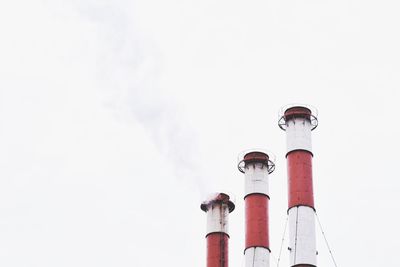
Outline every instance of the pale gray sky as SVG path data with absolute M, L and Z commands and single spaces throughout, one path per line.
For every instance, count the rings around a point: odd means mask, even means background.
M 230 216 L 230 267 L 242 267 L 244 242 L 243 175 L 236 170 L 237 154 L 247 148 L 264 147 L 277 154 L 276 171 L 270 176 L 271 204 L 270 216 L 272 253 L 277 258 L 287 210 L 285 146 L 285 134 L 277 127 L 278 111 L 281 106 L 294 102 L 311 104 L 318 108 L 320 125 L 313 133 L 314 163 L 314 184 L 317 209 L 339 266 L 396 266 L 400 235 L 398 210 L 400 183 L 397 168 L 400 128 L 397 124 L 400 81 L 400 22 L 398 1 L 340 0 L 336 1 L 290 0 L 278 1 L 194 0 L 2 1 L 0 9 L 0 265 L 10 267 L 97 266 L 178 266 L 205 267 L 205 216 L 199 207 L 201 199 L 219 189 L 235 195 L 237 208 Z M 333 266 L 319 232 L 319 266 Z M 287 266 L 287 250 L 283 251 L 281 266 Z

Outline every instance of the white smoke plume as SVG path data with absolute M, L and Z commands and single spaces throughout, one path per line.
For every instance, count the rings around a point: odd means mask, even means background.
M 183 108 L 161 87 L 160 80 L 163 68 L 163 56 L 155 41 L 148 37 L 136 27 L 135 22 L 125 8 L 128 4 L 123 1 L 118 3 L 109 4 L 94 2 L 87 4 L 75 3 L 75 7 L 94 24 L 101 40 L 104 44 L 104 49 L 98 53 L 98 70 L 103 92 L 106 96 L 105 104 L 116 112 L 117 116 L 123 113 L 133 114 L 135 120 L 142 124 L 166 161 L 170 162 L 177 177 L 193 180 L 201 195 L 206 193 L 206 185 L 209 181 L 205 182 L 199 156 L 199 148 L 195 132 L 190 126 L 189 120 L 185 117 Z

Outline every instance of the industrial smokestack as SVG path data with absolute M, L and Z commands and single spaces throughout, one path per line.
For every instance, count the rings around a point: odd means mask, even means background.
M 278 123 L 281 129 L 286 130 L 287 142 L 287 152 L 286 156 L 287 160 L 288 184 L 288 205 L 289 227 L 289 238 L 290 266 L 305 267 L 316 266 L 316 253 L 315 210 L 313 192 L 312 169 L 312 160 L 311 131 L 317 127 L 318 123 L 315 111 L 308 107 L 302 106 L 292 106 L 285 109 L 283 114 Z
M 201 209 L 207 213 L 207 231 L 206 235 L 207 243 L 207 267 L 228 267 L 228 255 L 229 257 L 228 248 L 229 239 L 228 228 L 228 219 L 229 213 L 233 211 L 235 207 L 234 203 L 230 199 L 229 195 L 222 193 L 218 193 L 212 197 L 201 204 Z
M 245 229 L 245 267 L 270 267 L 269 225 L 268 204 L 269 202 L 269 187 L 268 178 L 269 174 L 273 172 L 275 167 L 274 163 L 270 160 L 268 154 L 258 151 L 252 151 L 245 154 L 238 165 L 238 169 L 245 174 Z

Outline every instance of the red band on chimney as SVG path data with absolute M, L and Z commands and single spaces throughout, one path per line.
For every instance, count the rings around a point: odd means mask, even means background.
M 257 194 L 248 195 L 245 199 L 245 206 L 246 228 L 246 241 L 245 248 L 254 247 L 260 247 L 269 248 L 269 240 L 268 217 L 268 205 L 269 199 L 265 195 Z
M 312 175 L 312 153 L 305 151 L 293 151 L 288 154 L 287 159 L 288 176 L 289 196 L 289 209 L 295 206 L 308 206 L 314 208 L 313 188 Z
M 229 238 L 227 234 L 223 233 L 212 233 L 207 236 L 207 267 L 228 267 L 228 243 Z

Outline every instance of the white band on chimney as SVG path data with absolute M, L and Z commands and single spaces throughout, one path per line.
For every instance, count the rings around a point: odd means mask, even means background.
M 207 211 L 207 234 L 213 233 L 216 232 L 222 232 L 228 234 L 228 222 L 229 208 L 227 204 L 223 203 L 212 203 Z
M 315 212 L 312 208 L 304 206 L 300 206 L 298 207 L 294 207 L 289 210 L 289 234 L 290 266 L 300 265 L 298 264 L 311 265 L 316 266 L 316 253 L 317 255 L 316 247 L 315 224 Z
M 248 267 L 265 267 L 269 266 L 270 260 L 270 252 L 268 249 L 261 247 L 252 247 L 245 250 L 245 266 Z
M 287 154 L 288 153 L 295 150 L 304 150 L 308 151 L 312 153 L 311 137 L 311 133 L 312 127 L 310 120 L 305 118 L 291 118 L 286 121 L 287 150 Z
M 260 193 L 269 196 L 268 173 L 267 166 L 263 163 L 249 163 L 251 164 L 247 164 L 244 170 L 245 172 L 245 196 L 255 193 Z

